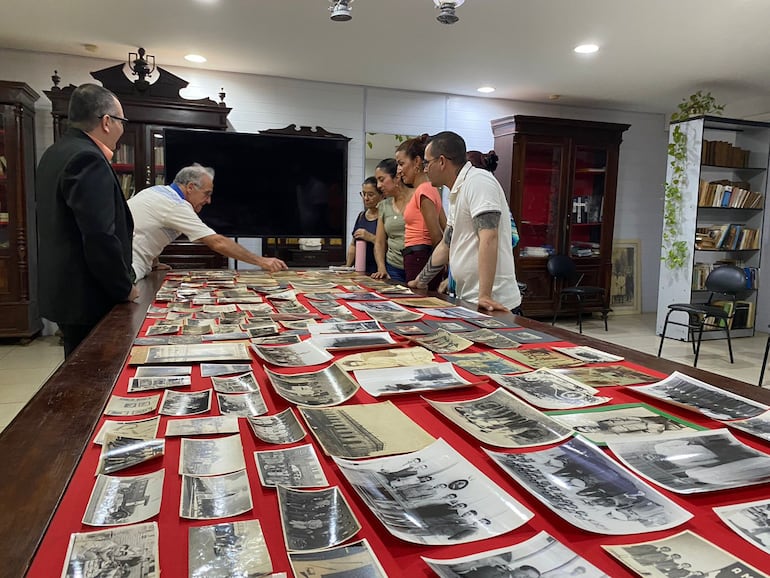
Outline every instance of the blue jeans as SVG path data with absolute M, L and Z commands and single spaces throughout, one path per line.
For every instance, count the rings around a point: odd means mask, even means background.
M 405 269 L 395 267 L 386 262 L 386 271 L 390 278 L 394 281 L 402 283 L 406 283 Z

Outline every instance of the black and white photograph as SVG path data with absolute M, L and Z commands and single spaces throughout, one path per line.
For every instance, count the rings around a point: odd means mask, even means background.
M 158 527 L 156 521 L 124 527 L 113 528 L 95 532 L 75 533 L 71 535 L 63 568 L 61 578 L 106 577 L 128 576 L 132 578 L 159 578 L 161 573 L 158 551 Z
M 481 328 L 494 329 L 506 329 L 519 328 L 521 326 L 513 322 L 493 317 L 481 317 L 479 318 L 474 318 L 467 320 L 471 323 Z
M 161 469 L 153 473 L 131 477 L 122 477 L 110 476 L 101 474 L 97 475 L 95 484 L 90 496 L 82 522 L 87 525 L 100 526 L 127 525 L 145 521 L 159 514 L 165 470 Z
M 660 380 L 660 378 L 645 372 L 621 365 L 602 365 L 604 366 L 592 367 L 591 366 L 583 367 L 556 369 L 555 371 L 560 374 L 580 382 L 591 387 L 598 388 L 612 386 L 622 386 L 648 383 Z
M 415 343 L 424 347 L 436 353 L 442 354 L 447 353 L 456 353 L 464 350 L 473 345 L 472 341 L 463 337 L 459 334 L 452 333 L 443 329 L 439 329 L 433 333 L 422 336 L 410 336 L 409 339 Z
M 192 418 L 168 420 L 166 426 L 165 437 L 171 437 L 186 436 L 230 434 L 239 432 L 238 416 L 216 416 L 212 417 Z
M 393 302 L 404 306 L 418 308 L 450 308 L 455 306 L 451 303 L 443 300 L 437 297 L 418 297 L 404 297 L 394 298 Z
M 447 361 L 473 374 L 484 376 L 492 374 L 512 374 L 530 372 L 530 368 L 507 359 L 490 352 L 481 352 L 477 353 L 442 354 L 441 357 Z
M 572 430 L 520 400 L 502 388 L 498 388 L 493 392 L 480 398 L 454 402 L 442 402 L 426 400 L 434 409 L 477 439 L 484 443 L 498 447 L 511 448 L 522 448 L 555 443 L 563 440 L 572 435 Z
M 141 366 L 136 368 L 135 377 L 169 377 L 191 375 L 192 371 L 192 365 L 178 366 L 171 365 L 167 366 L 148 366 Z
M 625 441 L 612 441 L 608 443 L 609 448 L 621 462 L 638 474 L 672 492 L 687 494 L 750 486 L 770 482 L 770 455 L 759 451 L 739 441 L 726 429 L 683 432 L 677 436 L 664 439 L 632 439 Z
M 529 348 L 525 349 L 501 349 L 496 352 L 535 369 L 547 368 L 552 369 L 566 367 L 575 367 L 584 363 L 571 357 L 547 348 Z
M 353 333 L 325 333 L 313 335 L 310 340 L 313 344 L 322 349 L 332 352 L 351 350 L 377 349 L 394 347 L 397 343 L 391 336 L 389 332 L 384 332 Z
M 157 323 L 148 327 L 145 335 L 149 336 L 153 336 L 171 334 L 175 334 L 179 332 L 182 326 L 178 324 Z
M 454 306 L 452 307 L 428 308 L 422 308 L 423 313 L 430 316 L 435 317 L 451 319 L 485 319 L 491 317 L 487 315 L 461 306 Z
M 361 333 L 376 332 L 382 332 L 383 328 L 379 322 L 372 320 L 351 321 L 329 320 L 322 323 L 318 323 L 309 327 L 309 331 L 312 336 L 319 334 L 325 334 L 329 333 L 336 334 Z
M 212 334 L 214 330 L 214 319 L 185 319 L 182 321 L 186 322 L 182 326 L 182 335 L 191 336 L 202 336 Z M 210 321 L 210 323 L 200 323 L 204 321 Z M 163 362 L 160 360 L 156 360 L 156 362 Z
M 177 416 L 194 415 L 208 412 L 211 408 L 211 390 L 200 391 L 188 393 L 178 392 L 171 390 L 165 390 L 159 413 L 165 415 Z
M 350 354 L 337 359 L 335 363 L 339 368 L 345 371 L 351 371 L 367 369 L 381 369 L 395 367 L 405 367 L 431 364 L 434 360 L 434 353 L 422 347 L 414 346 L 372 351 Z
M 339 368 L 335 363 L 319 371 L 301 373 L 285 374 L 272 371 L 265 367 L 265 373 L 276 391 L 281 397 L 293 404 L 320 407 L 338 405 L 351 398 L 358 390 L 358 384 L 350 378 L 347 372 Z
M 676 371 L 668 377 L 650 385 L 631 387 L 633 391 L 689 409 L 697 411 L 710 418 L 723 421 L 755 417 L 767 411 L 770 407 L 722 389 L 716 387 Z
M 516 341 L 499 332 L 484 328 L 482 328 L 462 335 L 466 338 L 469 339 L 475 343 L 484 345 L 494 349 L 500 349 L 507 348 L 511 349 L 519 347 L 521 345 Z
M 681 432 L 701 430 L 706 428 L 685 421 L 645 404 L 622 404 L 577 411 L 564 411 L 550 412 L 548 417 L 573 430 L 597 445 L 605 445 L 612 440 L 622 440 L 634 437 L 664 438 L 678 436 Z
M 304 577 L 330 578 L 336 577 L 365 578 L 388 578 L 366 539 L 317 552 L 289 552 L 288 556 L 295 576 Z
M 250 337 L 249 333 L 235 330 L 227 331 L 223 330 L 227 328 L 238 327 L 236 326 L 226 326 L 222 325 L 215 327 L 215 334 L 206 335 L 202 335 L 201 338 L 202 343 L 227 341 L 248 339 Z
M 333 458 L 342 473 L 368 507 L 392 535 L 407 542 L 428 545 L 450 545 L 466 543 L 501 535 L 521 526 L 533 517 L 533 513 L 488 478 L 446 442 L 439 439 L 425 449 L 408 454 L 361 461 L 356 461 Z
M 280 514 L 286 547 L 287 551 L 312 551 L 326 549 L 340 544 L 350 539 L 360 531 L 361 527 L 339 488 L 333 487 L 317 490 L 300 490 L 279 486 L 277 490 Z
M 374 397 L 386 395 L 409 393 L 436 390 L 442 390 L 473 385 L 472 383 L 464 379 L 456 372 L 451 363 L 432 363 L 427 365 L 381 369 L 366 369 L 354 371 L 354 377 L 361 387 L 368 393 Z
M 416 321 L 422 318 L 425 314 L 411 311 L 391 301 L 363 302 L 352 301 L 348 302 L 348 306 L 363 312 L 381 323 L 390 323 L 409 322 Z
M 741 537 L 770 555 L 770 499 L 762 500 L 712 508 L 722 521 Z
M 347 301 L 381 301 L 386 299 L 374 292 L 364 292 L 360 291 L 358 292 L 343 292 L 338 294 L 337 298 Z
M 129 360 L 129 365 L 140 365 L 160 363 L 184 363 L 220 361 L 222 362 L 251 361 L 251 357 L 246 346 L 242 343 L 223 342 L 225 343 L 206 343 L 178 345 L 162 345 L 146 347 L 140 347 L 136 346 L 131 349 Z
M 570 524 L 589 532 L 608 535 L 637 534 L 674 528 L 690 519 L 693 515 L 619 465 L 593 444 L 578 437 L 552 448 L 526 453 L 511 454 L 484 450 L 500 467 L 542 503 Z
M 188 570 L 190 578 L 223 578 L 268 576 L 272 571 L 272 564 L 259 520 L 250 520 L 189 528 L 188 546 Z
M 293 330 L 302 334 L 306 334 L 309 333 L 309 327 L 315 325 L 319 325 L 315 318 L 305 317 L 298 319 L 293 316 L 290 318 L 285 318 L 280 321 L 280 324 L 286 329 Z
M 745 419 L 728 421 L 724 424 L 769 442 L 770 440 L 770 410 L 754 417 Z
M 598 363 L 619 362 L 625 359 L 621 356 L 613 355 L 608 353 L 591 347 L 585 346 L 560 347 L 555 346 L 553 349 L 569 356 L 577 359 L 586 363 Z
M 242 393 L 255 392 L 259 391 L 259 386 L 253 372 L 249 370 L 245 373 L 229 377 L 213 376 L 211 378 L 214 390 L 221 393 Z
M 451 333 L 470 333 L 477 329 L 475 326 L 461 320 L 426 320 L 422 322 L 432 328 L 432 333 L 439 329 L 442 329 Z
M 270 321 L 269 323 L 259 324 L 259 326 L 253 326 L 256 324 L 250 324 L 245 330 L 247 334 L 246 337 L 251 338 L 256 338 L 274 336 L 279 333 L 279 325 Z
M 333 356 L 326 351 L 318 347 L 306 340 L 295 344 L 289 345 L 262 346 L 252 344 L 252 348 L 259 357 L 269 364 L 287 367 L 299 367 L 317 365 L 325 363 L 333 359 Z
M 531 404 L 541 408 L 554 410 L 559 409 L 570 409 L 598 405 L 611 401 L 611 398 L 596 395 L 599 391 L 568 378 L 560 375 L 548 369 L 539 369 L 535 371 L 513 375 L 489 375 L 494 381 Z
M 182 387 L 191 385 L 191 375 L 185 375 L 183 376 L 151 377 L 135 377 L 129 378 L 127 388 L 127 393 L 133 393 L 159 389 L 163 389 L 177 387 Z
M 666 538 L 634 544 L 606 546 L 601 547 L 639 575 L 652 578 L 671 578 L 677 576 L 688 578 L 703 578 L 707 577 L 722 578 L 768 578 L 768 575 L 752 567 L 721 548 L 690 531 L 687 530 Z
M 123 437 L 137 439 L 152 439 L 156 438 L 160 421 L 160 416 L 130 421 L 105 420 L 102 424 L 92 442 L 97 445 L 102 445 L 107 433 L 111 433 Z
M 172 346 L 195 344 L 201 344 L 201 337 L 192 335 L 170 335 L 164 336 L 138 337 L 133 340 L 134 345 L 143 347 L 150 346 Z M 137 361 L 131 365 L 134 365 L 145 362 L 139 359 L 146 359 L 147 351 L 137 350 Z
M 278 335 L 263 337 L 251 338 L 251 343 L 258 345 L 286 345 L 298 343 L 302 340 L 298 335 L 289 333 L 283 333 Z
M 440 578 L 459 578 L 470 577 L 499 578 L 570 578 L 580 576 L 586 578 L 610 578 L 609 576 L 566 546 L 542 530 L 535 536 L 519 544 L 454 559 L 435 559 L 423 557 L 423 559 Z
M 275 445 L 283 445 L 297 442 L 305 438 L 307 433 L 291 409 L 291 407 L 277 414 L 257 417 L 248 417 L 247 420 L 255 436 L 263 442 Z
M 103 415 L 121 417 L 141 415 L 154 412 L 157 408 L 160 398 L 160 394 L 155 395 L 131 398 L 111 395 Z
M 338 304 L 335 300 L 335 302 L 314 302 L 313 305 L 319 312 L 332 317 L 340 321 L 355 321 L 358 319 L 346 306 Z
M 293 488 L 312 488 L 329 486 L 328 482 L 314 448 L 311 444 L 307 444 L 288 448 L 253 452 L 261 485 L 268 487 L 283 486 Z
M 432 333 L 435 329 L 424 322 L 418 322 L 420 321 L 412 323 L 386 323 L 382 325 L 387 330 L 402 336 L 417 335 L 423 335 Z
M 519 329 L 506 332 L 507 336 L 521 344 L 545 343 L 561 341 L 561 339 L 546 333 L 545 333 L 531 329 Z
M 436 440 L 389 401 L 381 403 L 349 405 L 331 408 L 318 408 L 300 407 L 299 411 L 326 454 L 338 457 L 353 459 L 382 456 L 416 451 L 429 445 Z
M 224 475 L 200 477 L 183 475 L 179 517 L 191 519 L 215 519 L 232 517 L 250 511 L 253 507 L 248 477 L 245 469 Z
M 260 391 L 250 393 L 234 394 L 216 393 L 220 414 L 224 415 L 247 416 L 256 416 L 265 414 L 268 410 L 263 397 Z
M 251 371 L 251 363 L 237 364 L 211 363 L 201 363 L 200 366 L 201 377 L 215 377 L 227 375 L 242 374 Z M 143 368 L 138 368 L 138 371 Z
M 208 476 L 226 474 L 245 469 L 245 460 L 240 435 L 237 434 L 225 437 L 208 439 L 194 439 L 182 438 L 179 462 L 179 475 Z
M 329 290 L 331 291 L 321 292 L 316 291 L 310 292 L 305 292 L 304 295 L 305 298 L 311 301 L 332 302 L 336 305 L 336 300 L 342 291 L 338 290 Z M 315 303 L 312 304 L 315 306 Z
M 126 469 L 138 464 L 163 456 L 165 451 L 165 439 L 148 439 L 130 438 L 108 432 L 104 436 L 96 474 L 109 474 Z

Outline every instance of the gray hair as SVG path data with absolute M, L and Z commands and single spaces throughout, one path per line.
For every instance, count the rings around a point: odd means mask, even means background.
M 68 112 L 68 118 L 70 126 L 89 132 L 98 126 L 100 118 L 105 115 L 118 115 L 117 106 L 119 102 L 115 94 L 104 87 L 94 84 L 83 84 L 76 88 L 71 95 Z
M 203 177 L 207 175 L 213 180 L 215 172 L 213 168 L 209 167 L 205 167 L 197 163 L 192 164 L 192 165 L 182 168 L 176 175 L 173 182 L 179 185 L 186 185 L 192 183 L 199 187 L 201 186 Z

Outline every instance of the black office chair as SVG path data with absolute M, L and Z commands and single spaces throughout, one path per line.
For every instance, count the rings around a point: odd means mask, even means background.
M 571 282 L 577 276 L 575 262 L 567 255 L 554 255 L 547 261 L 547 269 L 554 279 L 560 285 L 559 292 L 559 300 L 552 322 L 553 326 L 560 312 L 563 301 L 571 297 L 575 298 L 577 303 L 579 331 L 582 335 L 582 317 L 584 300 L 599 297 L 602 303 L 601 312 L 606 332 L 608 331 L 607 316 L 611 310 L 605 306 L 605 291 L 602 287 L 580 285 L 584 275 L 579 276 L 575 285 L 565 287 L 564 285 Z
M 765 350 L 759 377 L 758 384 L 761 388 L 763 381 L 764 375 L 768 358 L 768 354 L 770 353 L 770 332 L 767 339 Z
M 668 311 L 665 320 L 657 357 L 660 357 L 668 323 L 688 328 L 688 339 L 692 344 L 694 356 L 693 368 L 697 366 L 701 342 L 704 328 L 726 331 L 730 363 L 734 363 L 730 333 L 730 326 L 734 312 L 735 301 L 750 294 L 746 287 L 745 271 L 740 267 L 729 265 L 714 268 L 706 278 L 705 285 L 706 290 L 710 292 L 708 299 L 705 303 L 676 303 L 668 305 Z M 688 318 L 687 323 L 675 321 L 670 321 L 671 314 L 677 312 L 687 313 Z M 733 304 L 727 307 L 712 304 L 717 300 L 725 300 Z

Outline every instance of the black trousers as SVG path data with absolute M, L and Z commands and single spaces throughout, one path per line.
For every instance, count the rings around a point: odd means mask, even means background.
M 58 324 L 61 331 L 62 332 L 65 358 L 69 357 L 71 354 L 77 347 L 88 335 L 93 328 L 94 324 L 87 325 L 73 324 Z

